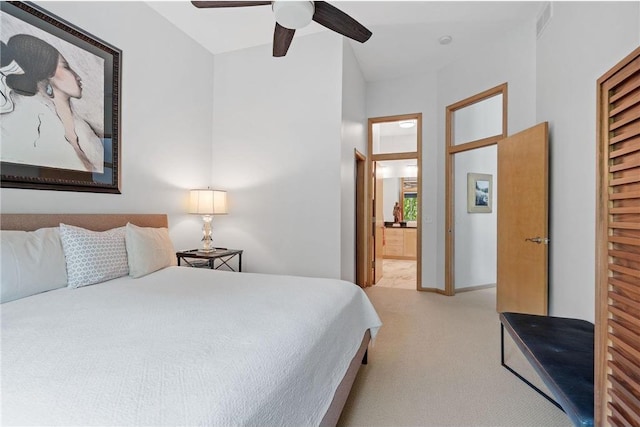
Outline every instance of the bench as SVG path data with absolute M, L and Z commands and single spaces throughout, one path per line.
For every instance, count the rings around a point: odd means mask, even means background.
M 501 361 L 502 365 L 566 413 L 575 426 L 594 426 L 594 328 L 593 324 L 583 320 L 505 312 L 500 314 L 501 328 Z M 553 399 L 505 364 L 504 357 L 504 332 L 505 328 L 556 399 Z

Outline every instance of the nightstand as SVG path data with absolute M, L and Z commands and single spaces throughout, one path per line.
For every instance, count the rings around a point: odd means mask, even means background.
M 211 252 L 203 252 L 197 249 L 176 252 L 177 262 L 178 266 L 180 266 L 183 260 L 186 266 L 195 267 L 217 269 L 224 267 L 230 271 L 236 271 L 228 262 L 238 256 L 237 271 L 242 272 L 242 256 L 243 250 L 220 248 L 216 248 L 216 250 Z M 216 266 L 216 260 L 218 261 Z

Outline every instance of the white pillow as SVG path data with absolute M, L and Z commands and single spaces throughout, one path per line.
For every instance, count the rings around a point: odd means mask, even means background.
M 0 274 L 0 302 L 6 302 L 66 286 L 67 280 L 64 255 L 58 228 L 43 228 L 32 232 L 20 231 L 0 231 L 0 237 L 1 269 Z
M 167 228 L 161 228 L 141 227 L 128 223 L 126 226 L 126 246 L 128 255 L 129 269 L 130 276 L 137 278 L 166 267 L 177 265 L 176 253 L 169 236 Z
M 128 275 L 128 265 L 125 241 L 125 227 L 120 227 L 102 232 L 98 232 L 64 224 L 60 224 L 60 235 L 66 261 L 66 265 L 69 287 L 76 288 L 93 284 Z

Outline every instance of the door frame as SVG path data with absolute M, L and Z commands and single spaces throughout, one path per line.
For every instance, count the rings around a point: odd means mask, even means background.
M 445 137 L 446 141 L 445 186 L 445 283 L 444 295 L 455 296 L 455 205 L 454 201 L 455 183 L 454 156 L 459 153 L 494 145 L 500 140 L 507 136 L 508 109 L 508 83 L 504 83 L 450 105 L 446 107 Z M 502 134 L 492 136 L 458 145 L 453 145 L 453 115 L 456 111 L 500 94 L 503 96 L 502 103 L 503 110 L 502 125 Z
M 422 287 L 422 197 L 422 113 L 407 114 L 368 118 L 368 149 L 369 157 L 367 161 L 367 168 L 369 180 L 372 178 L 371 174 L 374 169 L 373 162 L 377 161 L 392 160 L 417 159 L 417 176 L 418 193 L 420 202 L 417 214 L 417 242 L 416 265 L 416 290 L 421 291 L 429 290 Z M 416 120 L 417 144 L 417 152 L 396 153 L 373 154 L 373 125 L 381 123 L 402 121 L 403 120 Z M 369 248 L 367 252 L 366 266 L 367 270 L 367 280 L 370 285 L 374 285 L 373 268 L 373 259 L 372 252 Z M 375 219 L 372 211 L 368 213 L 367 222 L 371 227 L 367 230 L 365 238 L 370 246 L 373 238 Z M 367 201 L 373 201 L 375 189 L 370 186 L 367 190 Z M 372 204 L 367 202 L 368 209 L 373 209 Z
M 355 283 L 363 288 L 371 285 L 368 280 L 367 267 L 367 255 L 368 239 L 366 238 L 367 210 L 367 205 L 366 201 L 367 193 L 367 158 L 354 147 L 355 177 L 355 273 Z

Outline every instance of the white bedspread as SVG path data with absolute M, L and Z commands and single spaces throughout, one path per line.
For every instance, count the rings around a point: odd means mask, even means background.
M 2 305 L 1 380 L 2 425 L 225 425 L 296 426 L 317 425 L 324 415 L 367 329 L 371 329 L 373 337 L 381 323 L 367 297 L 359 287 L 344 281 L 216 271 L 181 267 L 171 267 L 138 279 L 126 277 L 78 289 L 59 289 Z

